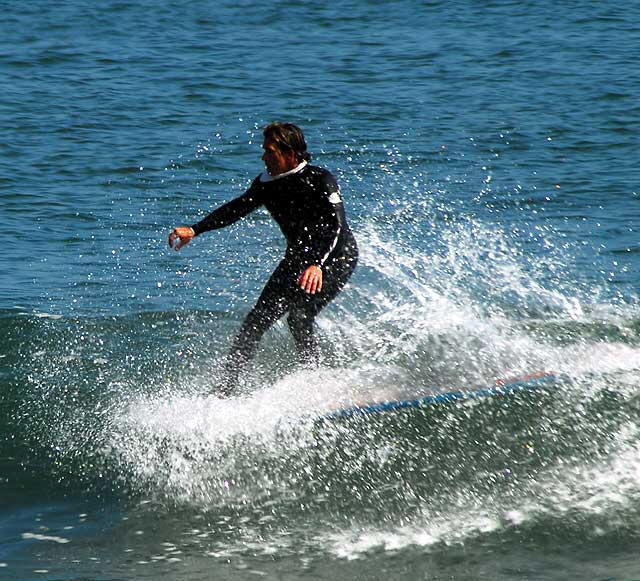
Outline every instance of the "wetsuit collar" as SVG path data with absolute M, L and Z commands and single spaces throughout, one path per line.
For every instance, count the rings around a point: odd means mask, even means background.
M 299 165 L 292 169 L 286 172 L 284 172 L 275 176 L 272 176 L 266 171 L 260 174 L 260 182 L 267 182 L 277 180 L 299 172 L 309 163 L 306 161 L 302 161 Z

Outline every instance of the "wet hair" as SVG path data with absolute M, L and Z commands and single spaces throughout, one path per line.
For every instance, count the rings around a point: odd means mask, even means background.
M 299 162 L 311 160 L 311 156 L 307 151 L 307 145 L 302 130 L 294 124 L 289 122 L 272 122 L 263 129 L 263 134 L 266 139 L 273 141 L 280 150 L 284 151 L 293 150 Z

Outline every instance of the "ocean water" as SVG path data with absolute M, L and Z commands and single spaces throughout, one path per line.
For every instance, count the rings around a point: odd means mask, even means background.
M 640 7 L 636 2 L 468 0 L 201 2 L 4 0 L 0 28 L 0 211 L 5 237 L 0 262 L 0 578 L 61 580 L 222 579 L 640 580 L 640 302 L 640 204 L 638 163 Z M 237 397 L 221 401 L 213 393 L 222 356 L 285 247 L 269 216 L 260 210 L 228 229 L 206 234 L 178 253 L 167 248 L 171 228 L 192 223 L 226 200 L 240 194 L 261 170 L 261 127 L 275 119 L 296 121 L 304 130 L 315 162 L 336 174 L 361 251 L 360 266 L 343 294 L 317 319 L 323 358 L 319 370 L 299 368 L 285 324 L 269 331 Z M 498 379 L 541 371 L 556 373 L 555 387 L 538 392 L 349 419 L 321 420 L 328 411 L 358 402 L 492 384 Z

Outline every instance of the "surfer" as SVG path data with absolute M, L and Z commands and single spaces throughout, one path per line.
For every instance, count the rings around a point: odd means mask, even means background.
M 202 233 L 228 226 L 261 206 L 265 207 L 279 226 L 287 242 L 287 247 L 283 258 L 267 282 L 256 304 L 246 317 L 233 343 L 225 364 L 225 377 L 221 389 L 222 395 L 229 395 L 235 387 L 240 373 L 256 352 L 258 343 L 265 332 L 286 313 L 288 326 L 294 338 L 300 358 L 304 363 L 317 363 L 319 354 L 313 327 L 315 317 L 341 290 L 355 269 L 358 256 L 357 244 L 347 222 L 338 182 L 328 170 L 309 164 L 311 159 L 302 130 L 292 123 L 275 122 L 264 127 L 263 155 L 266 171 L 257 176 L 244 194 L 220 207 L 192 226 L 175 228 L 169 235 L 169 245 L 178 250 Z

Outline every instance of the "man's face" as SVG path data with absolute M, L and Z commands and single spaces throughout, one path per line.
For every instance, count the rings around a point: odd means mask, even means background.
M 264 153 L 262 157 L 268 172 L 271 176 L 275 176 L 293 169 L 298 165 L 295 154 L 292 150 L 284 150 L 279 149 L 276 143 L 266 138 L 263 144 Z

